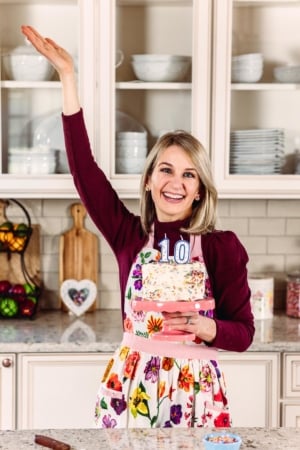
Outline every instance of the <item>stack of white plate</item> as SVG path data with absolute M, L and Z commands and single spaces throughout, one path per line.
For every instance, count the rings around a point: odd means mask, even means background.
M 230 143 L 230 173 L 235 174 L 269 174 L 280 173 L 284 154 L 284 129 L 256 129 L 236 130 L 231 132 Z
M 247 54 L 238 55 L 232 57 L 232 61 L 231 76 L 232 82 L 245 83 L 251 83 L 258 82 L 262 78 L 263 72 L 263 55 L 260 53 L 249 53 Z
M 143 171 L 147 154 L 147 132 L 145 131 L 137 132 L 139 131 L 121 131 L 116 133 L 116 173 L 133 174 L 139 174 Z

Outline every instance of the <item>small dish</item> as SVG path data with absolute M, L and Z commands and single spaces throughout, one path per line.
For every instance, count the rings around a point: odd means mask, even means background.
M 219 432 L 213 432 L 209 433 L 204 436 L 202 441 L 204 445 L 205 450 L 239 450 L 241 445 L 242 441 L 241 437 L 235 434 L 225 431 L 221 431 Z

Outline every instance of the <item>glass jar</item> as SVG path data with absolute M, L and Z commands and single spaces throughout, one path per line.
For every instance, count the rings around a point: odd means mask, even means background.
M 286 313 L 288 316 L 300 318 L 300 272 L 293 272 L 287 275 L 287 282 L 286 305 Z

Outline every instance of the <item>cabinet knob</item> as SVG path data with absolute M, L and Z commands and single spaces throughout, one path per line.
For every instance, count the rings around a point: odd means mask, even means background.
M 2 366 L 6 368 L 7 368 L 12 366 L 12 360 L 10 358 L 6 358 L 2 360 Z

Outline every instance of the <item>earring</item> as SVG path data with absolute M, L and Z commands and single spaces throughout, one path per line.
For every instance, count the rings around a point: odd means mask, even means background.
M 150 188 L 148 184 L 145 185 L 145 189 L 148 193 L 150 190 Z
M 200 199 L 200 194 L 198 193 L 195 197 L 195 201 L 199 201 Z

